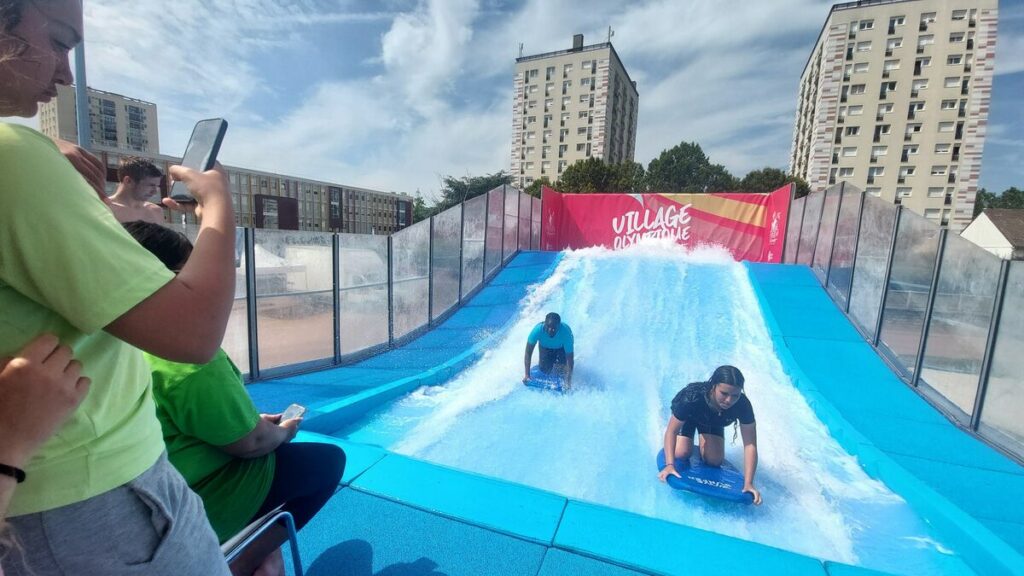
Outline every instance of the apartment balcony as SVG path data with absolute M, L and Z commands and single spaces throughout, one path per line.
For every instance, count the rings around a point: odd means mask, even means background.
M 885 52 L 885 56 L 887 57 L 891 57 L 893 54 L 893 49 L 887 49 Z
M 971 39 L 967 39 L 966 44 L 966 49 L 969 50 L 973 50 L 974 46 L 974 40 L 972 37 Z
M 869 163 L 874 164 L 878 163 L 878 157 L 876 156 L 870 156 L 869 161 Z
M 900 184 L 905 184 L 906 182 L 906 178 L 901 176 L 901 177 L 898 178 L 897 183 Z
M 952 198 L 950 195 L 946 195 L 944 201 L 944 205 L 948 206 L 952 205 Z
M 947 179 L 947 183 L 951 184 L 956 183 L 956 173 L 950 173 Z
M 833 153 L 831 163 L 834 164 L 838 164 L 839 160 L 839 158 L 838 153 Z
M 875 182 L 875 177 L 873 174 L 869 174 L 867 178 L 867 184 L 874 184 Z
M 955 139 L 959 140 L 963 138 L 963 133 L 962 124 L 958 123 L 955 133 Z
M 892 35 L 896 33 L 895 26 L 894 24 L 890 24 L 887 34 Z
M 890 78 L 890 71 L 888 70 L 884 70 L 882 76 L 883 79 L 887 79 Z
M 960 156 L 959 152 L 954 152 L 951 157 L 951 161 L 955 161 L 954 162 L 959 160 Z
M 921 22 L 919 26 L 919 31 L 922 32 L 926 32 L 928 29 L 928 23 L 926 22 Z

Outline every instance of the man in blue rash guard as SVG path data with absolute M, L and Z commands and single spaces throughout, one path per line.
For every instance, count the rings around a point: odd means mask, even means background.
M 565 390 L 571 389 L 574 361 L 574 340 L 572 331 L 567 324 L 562 323 L 559 315 L 554 312 L 547 314 L 543 323 L 538 323 L 529 335 L 526 346 L 524 364 L 525 372 L 524 383 L 530 379 L 530 372 L 534 347 L 539 343 L 539 369 L 546 374 L 558 373 L 563 377 Z

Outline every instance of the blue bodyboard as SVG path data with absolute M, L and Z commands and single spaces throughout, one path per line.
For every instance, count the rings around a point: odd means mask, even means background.
M 530 373 L 530 379 L 524 383 L 526 386 L 539 389 L 560 393 L 564 393 L 563 380 L 561 376 L 553 374 L 546 374 L 540 370 L 539 366 L 532 366 Z
M 753 503 L 753 496 L 748 493 L 743 493 L 744 477 L 730 462 L 724 461 L 721 467 L 715 467 L 705 464 L 699 455 L 699 447 L 695 446 L 688 462 L 679 459 L 675 459 L 675 467 L 681 478 L 669 474 L 667 482 L 671 488 L 685 490 L 706 496 L 713 497 L 735 502 L 749 504 Z M 664 450 L 660 450 L 656 459 L 657 467 L 659 471 L 665 467 L 665 461 Z

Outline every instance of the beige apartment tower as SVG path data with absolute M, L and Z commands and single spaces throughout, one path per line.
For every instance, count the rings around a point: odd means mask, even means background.
M 132 152 L 159 154 L 157 108 L 155 104 L 112 93 L 88 88 L 90 111 L 92 144 Z M 40 131 L 50 137 L 77 142 L 78 134 L 75 109 L 76 97 L 74 86 L 57 85 L 58 96 L 40 107 Z
M 639 93 L 610 42 L 583 46 L 583 35 L 575 35 L 571 49 L 517 58 L 514 85 L 512 162 L 511 167 L 512 180 L 521 188 L 544 176 L 554 183 L 570 164 L 593 157 L 611 164 L 634 159 Z
M 801 77 L 796 125 L 789 169 L 817 191 L 842 180 L 905 207 L 959 233 L 972 219 L 991 93 L 997 22 L 997 0 L 875 0 L 836 4 L 832 8 Z

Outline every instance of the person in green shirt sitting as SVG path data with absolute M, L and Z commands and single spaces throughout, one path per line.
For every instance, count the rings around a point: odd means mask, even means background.
M 302 418 L 281 421 L 281 414 L 259 414 L 246 390 L 239 370 L 221 348 L 210 362 L 203 364 L 177 363 L 146 354 L 152 369 L 154 398 L 170 461 L 203 500 L 209 520 L 222 543 L 233 536 L 253 520 L 281 505 L 294 516 L 296 527 L 301 529 L 332 496 L 340 482 L 346 459 L 344 451 L 335 445 L 319 443 L 288 443 L 296 436 Z M 193 247 L 185 235 L 155 223 L 137 221 L 124 224 L 125 229 L 172 271 L 182 269 Z M 265 573 L 284 573 L 279 551 L 267 558 Z

